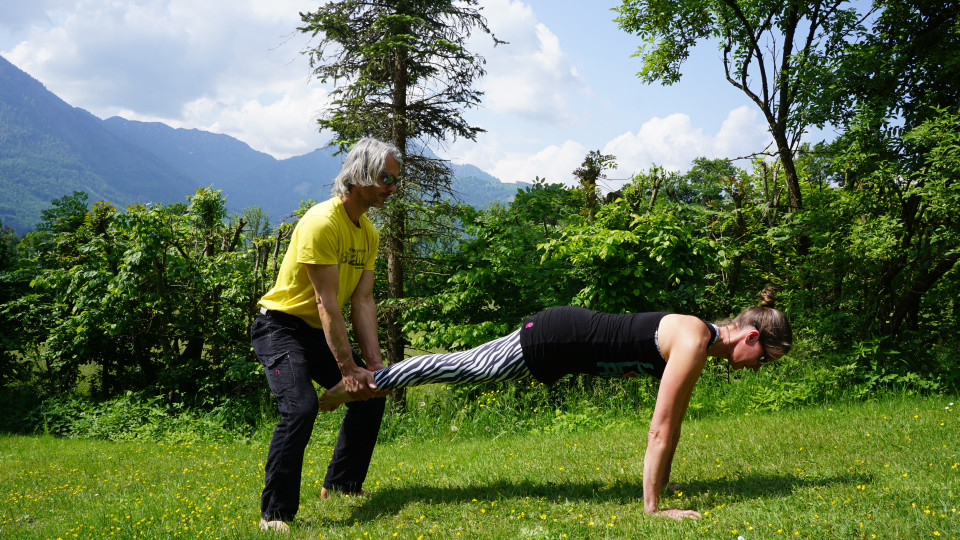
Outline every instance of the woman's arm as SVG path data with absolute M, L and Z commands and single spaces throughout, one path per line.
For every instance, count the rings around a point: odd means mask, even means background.
M 660 492 L 669 473 L 680 435 L 680 428 L 695 385 L 699 378 L 706 360 L 706 347 L 710 337 L 709 332 L 700 320 L 693 317 L 670 315 L 674 319 L 661 322 L 660 343 L 661 349 L 668 361 L 661 381 L 648 435 L 648 446 L 645 454 L 643 479 L 645 512 L 649 514 L 659 514 L 678 519 L 685 517 L 699 517 L 698 512 L 673 509 L 660 510 L 659 505 Z
M 672 464 L 676 448 L 680 438 L 682 423 L 676 427 L 673 435 L 669 452 L 666 459 L 667 467 L 663 475 L 661 482 L 661 490 L 665 488 L 668 489 L 672 489 L 669 482 Z M 685 411 L 681 416 L 681 418 L 685 418 Z

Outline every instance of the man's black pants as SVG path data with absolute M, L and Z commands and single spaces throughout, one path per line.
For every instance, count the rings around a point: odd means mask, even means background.
M 273 433 L 265 468 L 265 485 L 261 498 L 261 514 L 264 519 L 291 521 L 298 512 L 303 458 L 319 409 L 317 393 L 312 380 L 327 389 L 337 384 L 343 377 L 321 329 L 314 328 L 298 317 L 274 310 L 258 316 L 251 325 L 251 340 L 255 353 L 264 366 L 269 387 L 277 400 L 281 417 Z M 360 492 L 371 460 L 385 406 L 384 397 L 348 403 L 335 448 L 323 483 L 324 487 L 350 493 Z M 365 368 L 362 358 L 354 351 L 354 361 Z

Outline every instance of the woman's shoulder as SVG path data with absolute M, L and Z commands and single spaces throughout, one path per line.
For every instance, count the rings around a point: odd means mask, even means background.
M 658 332 L 658 338 L 662 349 L 672 348 L 676 346 L 705 352 L 712 336 L 710 329 L 703 320 L 695 316 L 675 313 L 671 313 L 664 316 L 661 320 Z
M 709 331 L 706 323 L 697 316 L 677 313 L 667 313 L 661 320 L 661 326 L 666 325 L 673 326 L 684 329 L 702 329 L 709 334 Z

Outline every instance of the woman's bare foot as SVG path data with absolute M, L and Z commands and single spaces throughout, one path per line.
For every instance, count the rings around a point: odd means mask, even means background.
M 342 381 L 336 385 L 327 390 L 318 398 L 320 411 L 329 412 L 334 410 L 344 403 L 354 401 L 347 392 Z
M 328 412 L 333 411 L 338 408 L 341 404 L 358 400 L 349 395 L 345 389 L 343 382 L 341 382 L 327 390 L 318 397 L 320 411 Z M 391 390 L 375 390 L 372 397 L 384 397 L 390 394 Z

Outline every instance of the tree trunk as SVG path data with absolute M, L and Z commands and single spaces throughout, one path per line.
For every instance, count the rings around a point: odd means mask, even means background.
M 406 208 L 403 203 L 407 186 L 400 185 L 396 194 L 399 202 L 388 211 L 387 227 L 388 299 L 397 300 L 404 298 L 404 247 L 406 236 Z M 393 143 L 405 158 L 407 154 L 406 147 L 407 134 L 406 109 L 408 78 L 406 69 L 407 53 L 406 49 L 398 48 L 394 52 L 393 113 L 391 120 L 391 134 Z M 399 320 L 397 308 L 393 306 L 384 313 L 386 336 L 387 366 L 404 360 L 406 341 Z M 393 407 L 397 410 L 404 410 L 406 401 L 404 389 L 396 389 L 393 395 Z
M 774 137 L 778 148 L 778 153 L 783 166 L 785 182 L 787 187 L 788 195 L 789 212 L 794 212 L 803 209 L 801 191 L 792 150 L 788 144 L 784 133 L 774 133 Z
M 941 278 L 955 266 L 960 259 L 960 255 L 955 255 L 941 261 L 928 270 L 922 270 L 902 294 L 898 296 L 890 321 L 887 334 L 894 337 L 898 336 L 902 329 L 904 322 L 912 318 L 915 319 L 919 311 L 922 298 L 937 282 Z
M 802 210 L 802 196 L 792 150 L 788 144 L 785 133 L 779 130 L 775 130 L 773 134 L 778 148 L 778 152 L 784 172 L 785 183 L 787 187 L 788 197 L 788 212 L 793 213 Z M 810 238 L 806 233 L 800 233 L 797 238 L 797 253 L 802 260 L 808 255 L 810 247 Z
M 747 226 L 744 217 L 743 203 L 746 196 L 744 190 L 736 185 L 734 178 L 730 178 L 728 185 L 734 203 L 737 229 L 736 234 L 738 240 L 743 241 L 747 234 Z M 736 295 L 739 283 L 739 278 L 742 266 L 743 256 L 737 249 L 737 255 L 733 256 L 731 268 L 728 278 L 728 292 L 731 298 Z
M 665 177 L 664 171 L 660 170 L 655 170 L 653 176 L 653 183 L 648 207 L 651 212 L 655 205 L 656 200 L 662 183 Z

